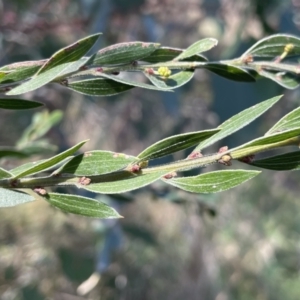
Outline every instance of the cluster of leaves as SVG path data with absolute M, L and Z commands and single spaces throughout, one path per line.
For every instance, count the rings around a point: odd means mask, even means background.
M 48 159 L 27 163 L 11 170 L 0 169 L 0 207 L 12 206 L 42 198 L 63 211 L 88 216 L 106 218 L 121 217 L 114 209 L 94 199 L 76 195 L 49 192 L 44 188 L 52 186 L 73 186 L 97 193 L 110 194 L 123 193 L 137 189 L 159 180 L 189 192 L 200 193 L 213 193 L 232 188 L 258 175 L 260 171 L 246 170 L 224 170 L 205 173 L 197 176 L 177 177 L 177 173 L 215 163 L 230 166 L 234 159 L 257 167 L 275 170 L 285 170 L 298 169 L 300 162 L 300 150 L 259 160 L 253 160 L 253 156 L 257 153 L 285 146 L 299 145 L 300 125 L 300 112 L 299 108 L 286 115 L 263 136 L 233 149 L 223 147 L 216 153 L 203 156 L 200 151 L 246 126 L 274 105 L 281 97 L 274 97 L 241 112 L 214 129 L 176 135 L 162 140 L 150 146 L 135 157 L 124 154 L 97 150 L 73 156 L 86 142 L 86 140 L 61 153 Z M 261 77 L 266 77 L 288 88 L 298 87 L 300 69 L 293 60 L 300 52 L 300 39 L 286 35 L 277 35 L 266 38 L 257 43 L 237 59 L 217 62 L 210 62 L 199 53 L 210 50 L 218 43 L 215 39 L 209 38 L 196 42 L 185 50 L 167 47 L 162 47 L 158 44 L 137 42 L 117 44 L 103 49 L 88 58 L 84 56 L 98 39 L 99 34 L 94 34 L 60 50 L 47 60 L 14 63 L 0 68 L 0 92 L 10 96 L 22 94 L 39 88 L 50 82 L 56 83 L 83 94 L 98 96 L 113 95 L 137 87 L 156 90 L 169 91 L 191 81 L 196 68 L 204 68 L 232 80 L 252 82 Z M 147 167 L 150 161 L 191 147 L 196 147 L 186 159 L 153 167 Z M 41 103 L 21 99 L 5 98 L 0 100 L 0 109 L 26 109 L 41 106 Z M 138 81 L 129 77 L 130 72 L 138 72 L 144 74 L 152 84 Z M 28 139 L 32 134 L 29 129 L 24 136 Z M 48 129 L 50 124 L 44 124 L 41 128 Z M 0 152 L 2 157 L 10 153 Z M 291 61 L 283 63 L 287 58 Z

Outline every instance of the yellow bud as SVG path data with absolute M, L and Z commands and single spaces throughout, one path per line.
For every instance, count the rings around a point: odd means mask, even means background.
M 158 74 L 163 77 L 167 77 L 166 78 L 170 76 L 172 72 L 171 71 L 168 67 L 160 67 L 158 70 Z
M 290 44 L 292 43 L 288 44 L 287 44 L 284 49 L 284 52 L 288 53 L 287 54 L 294 49 L 295 45 L 294 47 L 294 44 Z

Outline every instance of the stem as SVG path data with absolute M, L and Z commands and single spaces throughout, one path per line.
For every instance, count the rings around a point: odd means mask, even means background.
M 277 148 L 287 146 L 299 144 L 299 137 L 295 137 L 279 142 L 265 145 L 247 146 L 247 144 L 231 149 L 221 153 L 217 153 L 198 158 L 190 159 L 186 159 L 153 167 L 144 168 L 139 172 L 131 172 L 127 170 L 116 171 L 108 174 L 97 175 L 87 177 L 91 180 L 90 184 L 121 180 L 129 178 L 133 176 L 137 176 L 164 171 L 168 173 L 175 171 L 182 171 L 200 167 L 203 167 L 213 163 L 217 163 L 225 155 L 230 155 L 232 159 L 238 160 L 246 156 L 252 155 Z M 38 177 L 15 179 L 4 179 L 0 180 L 0 187 L 9 189 L 24 188 L 46 187 L 53 186 L 76 186 L 79 188 L 85 186 L 80 183 L 83 176 L 65 175 L 58 176 Z
M 284 72 L 291 72 L 297 74 L 299 74 L 300 72 L 300 68 L 296 65 L 279 63 L 275 62 L 265 61 L 258 61 L 260 62 L 247 63 L 249 64 L 242 66 L 246 68 L 248 68 L 246 67 L 253 69 L 267 69 Z
M 161 67 L 167 67 L 170 69 L 176 69 L 181 70 L 202 68 L 207 64 L 204 62 L 180 62 L 172 61 L 170 62 L 161 63 L 153 64 L 140 64 L 136 65 L 130 64 L 125 64 L 116 66 L 108 67 L 94 66 L 90 69 L 78 72 L 78 71 L 66 74 L 62 76 L 55 79 L 55 81 L 58 81 L 68 77 L 72 78 L 80 76 L 101 76 L 101 73 L 108 74 L 125 71 L 131 72 L 138 71 L 144 71 L 147 69 L 153 69 Z M 101 68 L 101 71 L 98 70 Z

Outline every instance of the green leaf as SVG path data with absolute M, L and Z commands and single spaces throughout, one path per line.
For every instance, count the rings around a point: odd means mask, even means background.
M 2 168 L 0 168 L 0 179 L 3 179 L 12 177 L 12 174 L 4 169 Z
M 23 153 L 29 156 L 36 155 L 41 155 L 50 154 L 50 155 L 54 153 L 58 150 L 58 147 L 47 140 L 45 139 L 40 139 L 36 141 L 30 141 L 24 145 L 20 145 L 22 146 L 18 149 L 22 150 Z
M 0 207 L 10 207 L 29 202 L 36 200 L 31 196 L 27 194 L 17 191 L 10 190 L 6 189 L 0 188 Z
M 72 147 L 65 151 L 53 157 L 37 163 L 36 165 L 32 166 L 20 173 L 13 178 L 15 178 L 26 177 L 24 176 L 35 174 L 45 170 L 57 164 L 62 161 L 66 158 L 74 153 L 79 149 L 85 144 L 87 140 L 85 140 Z
M 7 156 L 21 158 L 26 158 L 28 155 L 22 151 L 14 148 L 5 147 L 1 147 L 0 150 L 0 159 Z
M 73 174 L 77 176 L 88 176 L 99 175 L 108 173 L 120 170 L 137 160 L 137 158 L 130 156 L 124 154 L 107 151 L 90 151 L 83 154 L 76 156 L 54 173 L 56 174 L 60 174 L 64 173 Z
M 97 96 L 108 96 L 117 94 L 131 89 L 135 87 L 134 86 L 117 82 L 113 80 L 109 79 L 102 79 L 96 78 L 98 79 L 88 79 L 75 81 L 68 84 L 68 88 L 69 88 L 77 92 L 88 95 Z
M 1 67 L 0 70 L 0 71 L 5 72 L 10 72 L 17 71 L 28 68 L 33 67 L 35 67 L 40 68 L 47 60 L 43 59 L 45 60 L 26 61 L 9 64 Z
M 10 91 L 5 94 L 10 95 L 17 95 L 29 92 L 30 91 L 37 89 L 52 81 L 57 77 L 58 77 L 63 74 L 64 74 L 65 69 L 69 67 L 71 63 L 66 63 L 54 67 L 34 77 L 30 80 L 14 88 Z
M 198 145 L 195 150 L 199 150 L 203 149 L 228 136 L 239 130 L 247 125 L 257 118 L 274 105 L 282 96 L 278 96 L 255 105 L 237 114 L 231 118 L 227 120 L 217 128 L 221 130 L 209 139 L 207 139 Z
M 7 73 L 7 72 L 0 71 L 0 82 L 1 80 Z
M 202 66 L 204 68 L 220 76 L 221 76 L 230 80 L 244 82 L 255 82 L 255 78 L 246 70 L 242 68 L 227 64 L 221 63 L 209 63 L 209 62 Z
M 4 84 L 5 83 L 11 83 L 21 81 L 29 78 L 33 76 L 39 69 L 40 68 L 40 64 L 35 65 L 25 67 L 21 67 L 15 70 L 9 72 L 4 76 L 0 79 L 0 83 Z
M 155 90 L 164 91 L 168 91 L 168 89 L 166 88 L 157 87 L 152 85 L 140 82 L 133 81 L 128 79 L 121 78 L 117 76 L 101 73 L 101 77 L 103 77 L 114 80 L 114 81 L 132 86 L 148 89 Z
M 158 63 L 170 61 L 172 60 L 181 54 L 184 50 L 176 48 L 165 47 L 161 47 L 157 49 L 151 54 L 142 60 L 151 63 Z M 183 61 L 187 61 L 204 62 L 208 60 L 203 56 L 198 54 L 181 60 Z
M 300 39 L 296 36 L 284 34 L 275 34 L 277 35 L 272 35 L 265 38 L 259 41 L 246 51 L 242 56 L 246 56 L 250 54 L 250 55 L 258 57 L 275 57 L 281 55 L 284 51 L 285 45 L 291 44 L 295 47 L 287 54 L 287 57 L 295 56 L 300 55 Z
M 110 46 L 100 50 L 87 65 L 107 65 L 116 64 L 129 63 L 136 60 L 139 60 L 150 55 L 153 52 L 161 45 L 156 43 L 132 42 L 125 43 L 121 43 Z
M 121 217 L 116 210 L 110 207 L 104 203 L 91 198 L 66 194 L 53 193 L 49 193 L 43 197 L 52 205 L 56 207 L 65 212 L 76 214 L 89 217 L 102 218 L 110 219 L 113 218 L 121 218 Z
M 300 107 L 297 108 L 286 115 L 282 118 L 265 134 L 266 136 L 271 135 L 277 132 L 280 132 L 288 130 L 295 128 L 299 128 L 300 126 Z
M 74 72 L 80 68 L 81 66 L 85 65 L 89 58 L 81 58 L 94 44 L 98 38 L 100 34 L 95 34 L 79 41 L 67 47 L 60 50 L 53 55 L 39 70 L 36 75 L 30 80 L 13 89 L 6 94 L 9 95 L 17 95 L 25 93 L 36 89 L 52 81 L 69 73 Z
M 212 38 L 207 38 L 196 42 L 190 46 L 174 59 L 175 60 L 182 60 L 186 58 L 188 58 L 192 56 L 209 50 L 214 47 L 218 44 L 218 41 L 216 39 Z
M 14 177 L 17 176 L 30 168 L 35 167 L 36 165 L 46 161 L 44 158 L 43 160 L 39 160 L 34 162 L 29 162 L 19 166 L 10 170 L 10 172 Z M 45 172 L 51 170 L 52 170 L 59 167 L 60 166 L 64 163 L 68 162 L 72 157 L 67 157 L 62 161 L 57 164 L 50 167 L 42 171 Z
M 91 35 L 80 40 L 62 49 L 61 49 L 51 56 L 46 62 L 39 70 L 36 75 L 41 74 L 55 67 L 66 63 L 73 62 L 74 62 L 80 59 L 83 55 L 89 51 L 98 39 L 101 34 L 102 33 L 98 33 Z
M 62 111 L 58 110 L 55 110 L 50 113 L 46 110 L 42 111 L 34 114 L 33 119 L 32 117 L 32 122 L 24 131 L 22 136 L 17 143 L 18 148 L 23 148 L 30 147 L 33 143 L 32 144 L 33 141 L 38 139 L 44 135 L 55 125 L 61 120 L 63 116 Z M 42 142 L 40 139 L 39 143 L 42 144 Z
M 268 71 L 261 69 L 262 70 L 257 70 L 258 74 L 263 77 L 267 78 L 288 89 L 296 89 L 299 85 L 300 81 L 300 77 L 290 73 L 279 72 L 273 73 L 275 72 Z
M 37 108 L 38 107 L 43 106 L 43 104 L 39 102 L 26 100 L 18 99 L 13 99 L 9 98 L 11 99 L 0 99 L 0 109 L 20 110 L 27 109 Z
M 147 160 L 165 156 L 181 150 L 186 149 L 202 141 L 207 139 L 216 134 L 220 130 L 216 129 L 212 129 L 214 130 L 210 130 L 195 132 L 193 132 L 172 136 L 157 142 L 146 149 L 137 156 L 141 160 Z
M 111 176 L 104 175 L 104 181 L 100 183 L 91 184 L 84 186 L 80 186 L 84 189 L 97 193 L 109 194 L 113 194 L 122 193 L 134 190 L 150 184 L 156 181 L 168 172 L 164 171 L 159 171 L 154 173 L 144 174 L 140 174 L 134 173 L 127 171 L 121 171 L 116 173 L 112 173 Z
M 294 151 L 296 152 L 292 152 L 274 156 L 258 160 L 254 160 L 256 161 L 250 163 L 251 165 L 262 168 L 272 170 L 282 171 L 291 170 L 299 170 L 300 168 L 300 151 Z
M 167 183 L 189 192 L 198 193 L 214 193 L 224 191 L 239 185 L 251 179 L 260 173 L 259 171 L 239 170 L 224 170 L 222 171 L 217 171 L 203 174 L 196 176 L 178 178 L 168 179 L 163 180 Z
M 157 87 L 164 90 L 177 88 L 185 84 L 190 81 L 193 77 L 194 75 L 194 71 L 186 70 L 185 70 L 172 75 L 167 78 L 163 78 L 158 76 L 151 75 L 146 72 L 144 73 L 153 84 Z
M 288 130 L 283 132 L 275 133 L 275 134 L 262 137 L 249 142 L 233 149 L 232 148 L 232 153 L 236 150 L 245 149 L 249 149 L 249 151 L 254 150 L 258 147 L 258 148 L 262 148 L 260 147 L 263 146 L 268 149 L 268 145 L 281 142 L 293 138 L 297 137 L 300 133 L 300 127 L 296 129 Z M 298 141 L 295 141 L 295 144 L 298 144 Z

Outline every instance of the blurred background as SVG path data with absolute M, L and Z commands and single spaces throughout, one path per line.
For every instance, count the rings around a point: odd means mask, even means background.
M 150 300 L 154 299 L 257 300 L 295 300 L 300 298 L 300 235 L 299 172 L 264 172 L 260 176 L 233 190 L 211 195 L 194 195 L 160 184 L 115 197 L 97 196 L 115 207 L 125 218 L 120 221 L 102 221 L 63 213 L 42 201 L 0 210 L 0 300 L 34 300 L 47 299 L 62 300 L 99 299 Z M 0 111 L 0 146 L 26 148 L 27 153 L 0 159 L 0 166 L 9 168 L 62 151 L 85 139 L 90 139 L 83 150 L 107 150 L 136 155 L 152 143 L 174 134 L 213 128 L 241 110 L 274 96 L 284 93 L 284 98 L 256 122 L 209 150 L 216 151 L 221 145 L 236 146 L 261 135 L 280 118 L 300 104 L 299 90 L 293 91 L 284 90 L 271 81 L 263 80 L 253 84 L 235 83 L 199 69 L 193 80 L 173 93 L 165 93 L 135 89 L 117 96 L 100 98 L 83 96 L 52 84 L 25 95 L 24 98 L 44 102 L 46 108 L 27 112 Z M 103 33 L 93 51 L 115 43 L 131 41 L 154 41 L 166 46 L 185 48 L 201 38 L 213 37 L 219 40 L 219 45 L 207 54 L 211 61 L 236 57 L 261 38 L 274 33 L 287 33 L 299 35 L 300 19 L 300 1 L 200 0 L 173 1 L 169 0 L 15 0 L 5 1 L 0 2 L 0 66 L 13 62 L 46 58 L 62 47 L 95 32 Z M 164 159 L 165 162 L 186 157 L 186 151 Z M 233 168 L 246 167 L 235 161 Z M 36 155 L 43 150 L 44 156 Z

